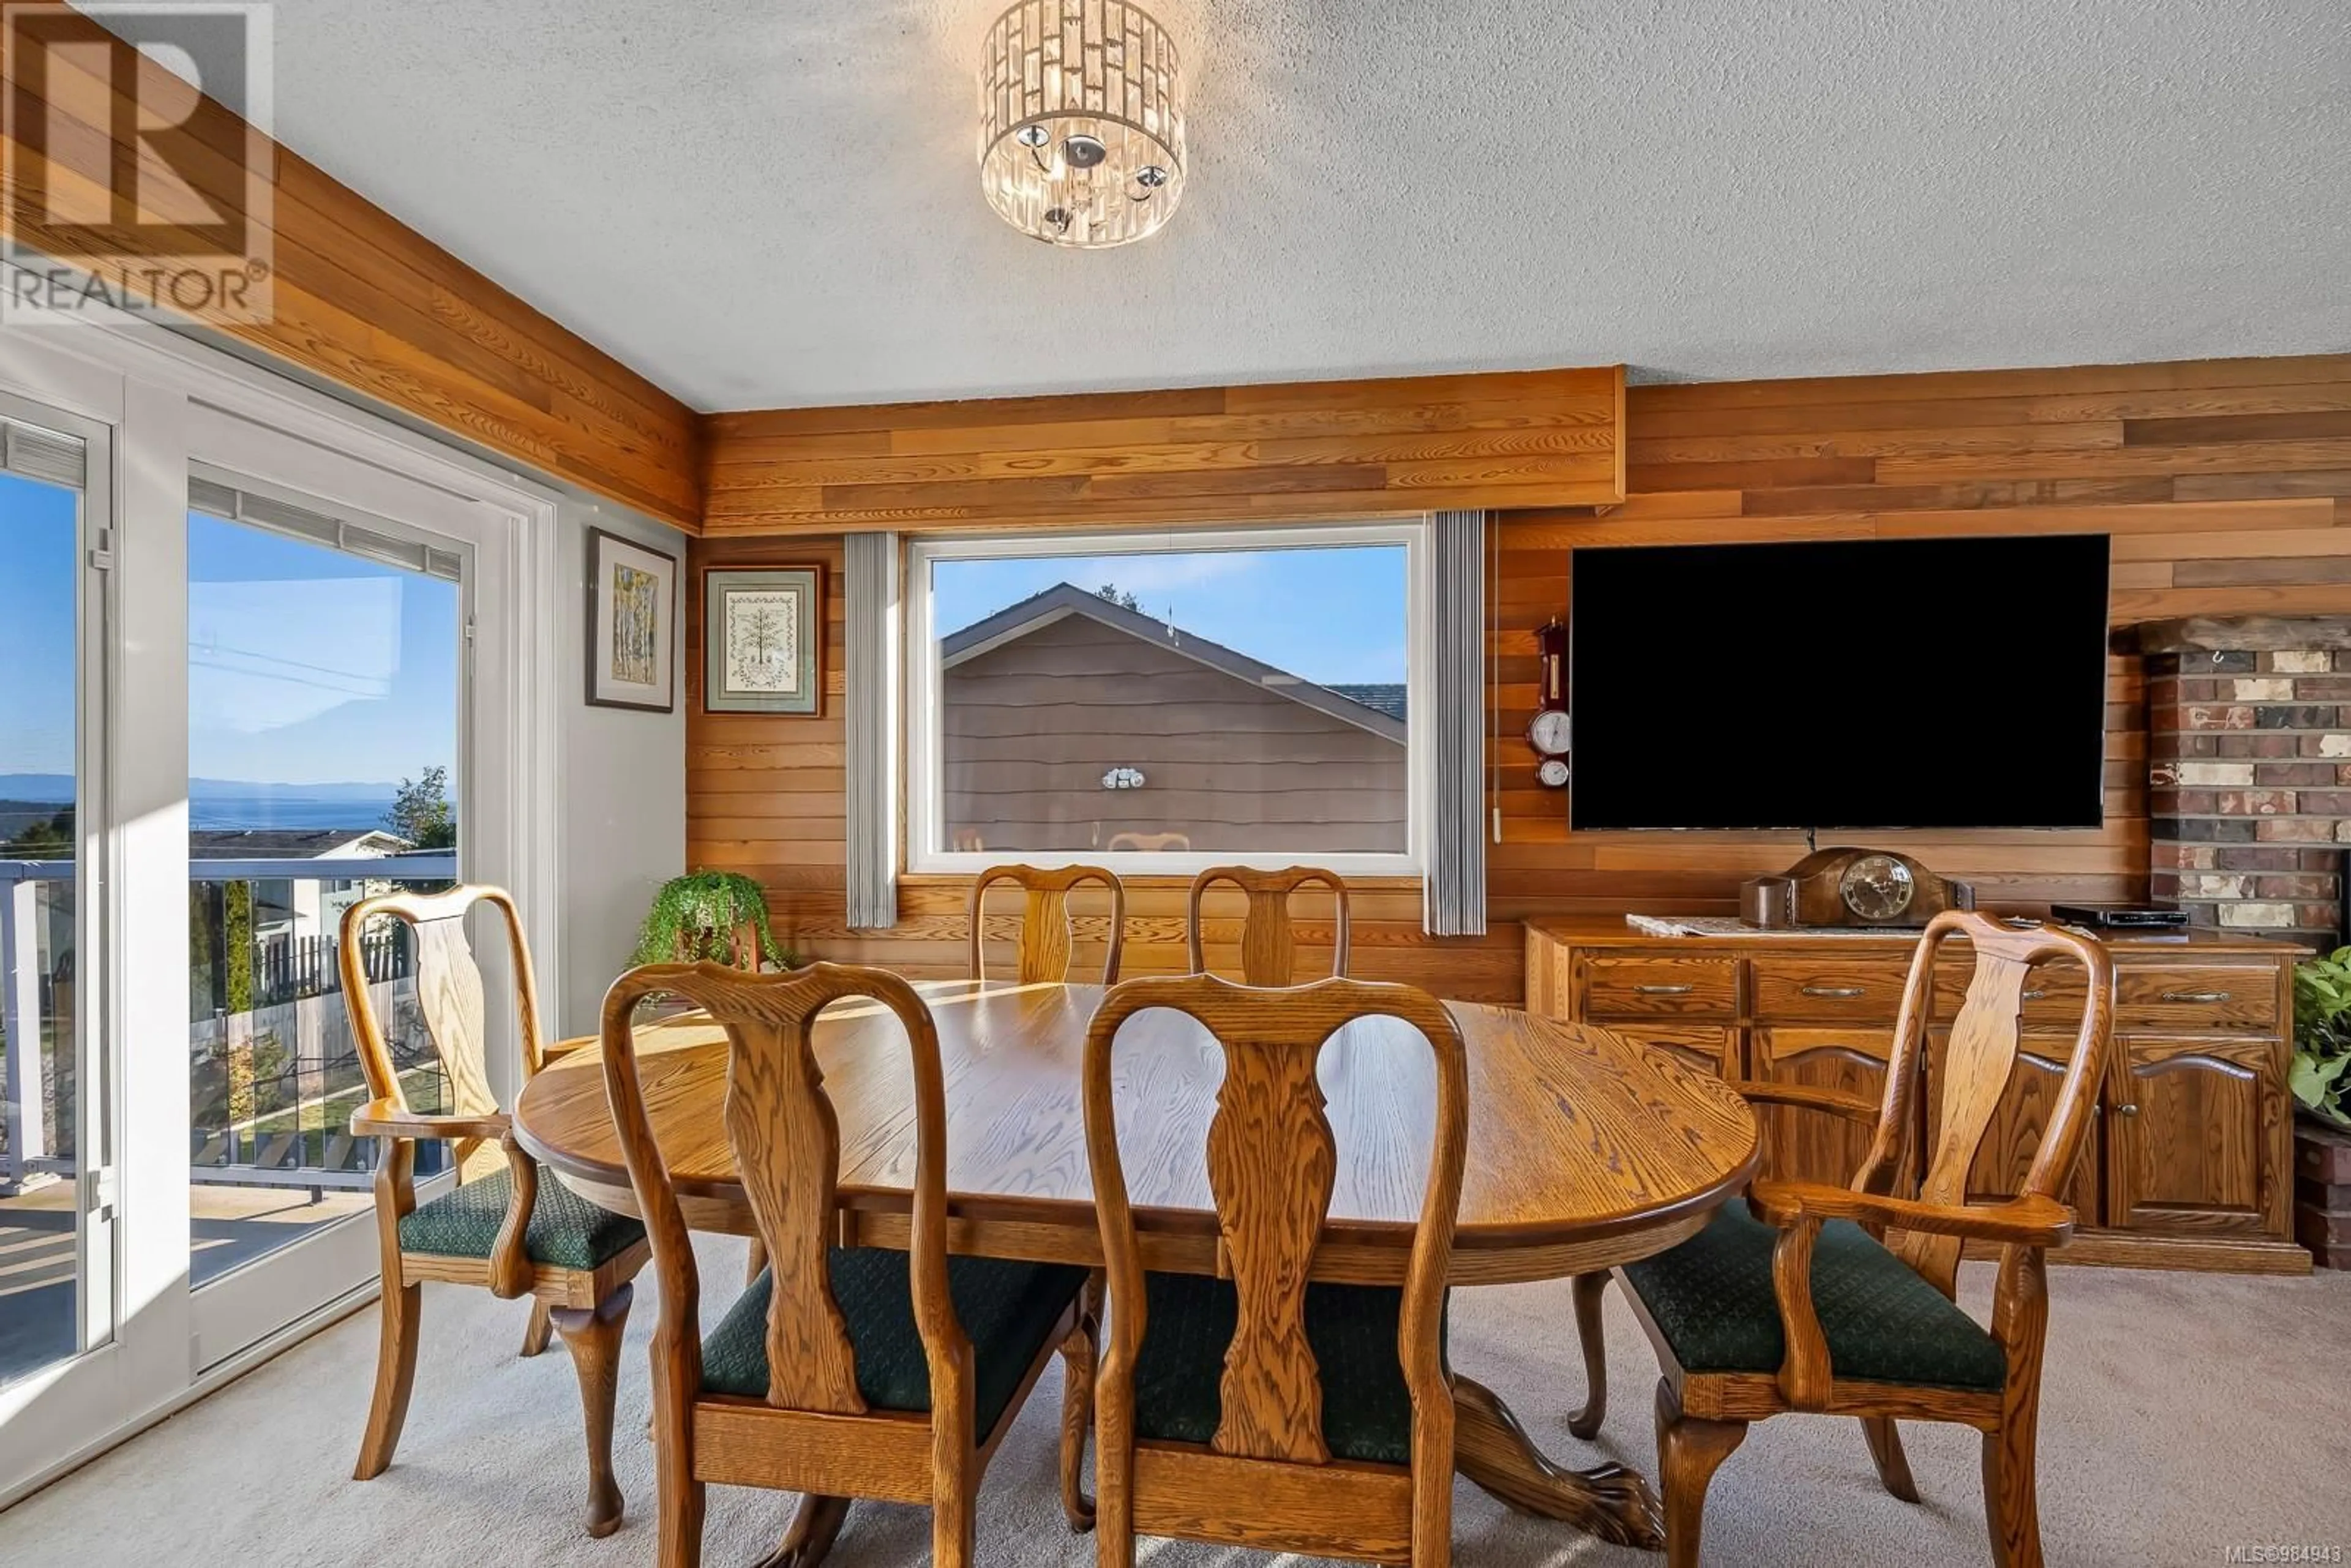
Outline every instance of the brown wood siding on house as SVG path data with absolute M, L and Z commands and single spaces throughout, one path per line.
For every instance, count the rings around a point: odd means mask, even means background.
M 2351 607 L 2351 417 L 2313 427 L 2314 416 L 2351 415 L 2351 356 L 1632 388 L 1627 414 L 1634 494 L 1606 517 L 1553 510 L 1501 517 L 1489 706 L 1501 781 L 1502 842 L 1489 846 L 1490 934 L 1479 939 L 1424 936 L 1416 882 L 1368 883 L 1354 905 L 1355 970 L 1367 977 L 1411 979 L 1450 996 L 1514 1002 L 1522 995 L 1521 917 L 1537 914 L 1731 910 L 1739 881 L 1798 858 L 1796 834 L 1570 834 L 1565 797 L 1538 788 L 1521 734 L 1535 700 L 1537 627 L 1567 608 L 1569 550 L 1580 545 L 1894 537 L 2032 531 L 2105 531 L 2114 536 L 2113 618 L 2118 623 L 2187 615 L 2341 612 Z M 961 972 L 963 878 L 904 878 L 900 926 L 881 936 L 842 930 L 838 739 L 804 720 L 714 720 L 689 717 L 691 858 L 753 872 L 770 884 L 804 946 L 933 976 Z M 2135 660 L 2109 666 L 2107 825 L 2097 831 L 1884 835 L 1946 873 L 1973 878 L 1993 904 L 2141 897 L 2148 881 L 2143 684 Z M 1182 882 L 1139 882 L 1131 889 L 1126 970 L 1160 973 L 1183 967 Z M 713 810 L 711 779 L 751 778 L 764 768 L 801 784 L 772 816 Z M 1989 680 L 2025 680 L 2030 662 L 1989 623 L 1984 635 L 1951 640 L 1953 656 L 1980 661 Z M 1676 742 L 1703 752 L 1710 693 L 1677 693 L 1660 718 Z M 838 557 L 838 540 L 787 539 L 723 546 L 771 562 Z M 1238 900 L 1210 905 L 1211 962 L 1231 966 L 1240 921 Z M 1677 627 L 1667 610 L 1660 633 L 1716 639 L 1729 660 L 1753 627 Z M 2017 765 L 1998 758 L 1944 759 L 1958 768 Z
M 1116 833 L 1186 833 L 1194 851 L 1205 852 L 1404 852 L 1407 846 L 1406 756 L 1404 745 L 1082 616 L 1067 616 L 957 663 L 943 673 L 942 740 L 945 824 L 950 846 L 969 832 L 987 852 L 1104 851 Z M 1107 790 L 1101 779 L 1114 768 L 1140 768 L 1146 780 L 1142 789 Z

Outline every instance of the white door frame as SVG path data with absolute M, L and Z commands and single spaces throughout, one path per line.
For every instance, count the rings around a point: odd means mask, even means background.
M 110 1006 L 117 1140 L 116 1333 L 109 1345 L 0 1390 L 0 1508 L 158 1420 L 373 1294 L 371 1237 L 367 1277 L 302 1318 L 223 1357 L 256 1310 L 224 1294 L 214 1308 L 189 1288 L 186 854 L 187 847 L 186 513 L 190 464 L 232 449 L 270 459 L 253 476 L 399 519 L 405 506 L 467 522 L 484 589 L 496 577 L 498 613 L 478 615 L 474 686 L 514 696 L 496 734 L 473 734 L 475 771 L 502 775 L 502 787 L 468 801 L 467 875 L 501 883 L 517 895 L 540 975 L 558 975 L 558 726 L 567 664 L 559 646 L 558 495 L 551 489 L 197 341 L 139 323 L 89 323 L 0 332 L 0 391 L 111 428 L 115 523 L 108 769 L 112 821 L 103 825 L 115 916 Z M 520 1074 L 511 1049 L 492 1056 L 493 1085 L 507 1094 Z M 314 1260 L 320 1283 L 348 1272 L 325 1248 Z M 203 1334 L 198 1309 L 220 1320 Z

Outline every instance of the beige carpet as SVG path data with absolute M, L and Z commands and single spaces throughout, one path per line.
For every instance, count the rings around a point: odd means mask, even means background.
M 373 1483 L 350 1482 L 376 1345 L 372 1308 L 0 1516 L 0 1561 L 15 1568 L 86 1568 L 195 1562 L 246 1568 L 354 1563 L 643 1565 L 654 1558 L 643 1347 L 654 1316 L 650 1284 L 642 1283 L 620 1398 L 618 1467 L 632 1514 L 618 1535 L 597 1543 L 578 1531 L 582 1492 L 575 1382 L 560 1344 L 533 1362 L 514 1356 L 525 1312 L 476 1292 L 427 1286 L 424 1353 L 406 1431 L 395 1466 Z M 2044 1538 L 2052 1564 L 2222 1564 L 2231 1547 L 2304 1542 L 2351 1546 L 2345 1413 L 2351 1402 L 2351 1274 L 2266 1280 L 2057 1269 L 2042 1437 Z M 1954 1427 L 1905 1428 L 1924 1505 L 1900 1504 L 1878 1489 L 1855 1423 L 1786 1416 L 1758 1428 L 1717 1478 L 1708 1514 L 1708 1564 L 1987 1563 L 1975 1437 Z M 1646 1343 L 1611 1296 L 1613 1412 L 1597 1445 L 1578 1444 L 1563 1426 L 1582 1390 L 1563 1284 L 1457 1292 L 1453 1360 L 1502 1394 L 1556 1458 L 1572 1464 L 1615 1457 L 1654 1474 L 1649 1411 L 1656 1371 Z M 981 1563 L 1004 1568 L 1092 1563 L 1092 1543 L 1067 1534 L 1053 1486 L 1059 1375 L 1049 1372 L 989 1472 L 977 1523 Z M 1465 1567 L 1658 1563 L 1655 1556 L 1602 1547 L 1548 1522 L 1520 1519 L 1464 1482 L 1457 1489 L 1456 1561 Z M 780 1494 L 713 1488 L 705 1562 L 737 1568 L 770 1549 L 791 1503 Z M 927 1554 L 927 1520 L 919 1511 L 860 1504 L 831 1558 L 845 1568 L 921 1563 Z M 1247 1553 L 1145 1541 L 1138 1559 L 1157 1568 L 1269 1562 Z M 705 1242 L 705 1280 L 739 1280 L 740 1243 Z M 1962 1298 L 1981 1312 L 1990 1270 L 1970 1266 Z

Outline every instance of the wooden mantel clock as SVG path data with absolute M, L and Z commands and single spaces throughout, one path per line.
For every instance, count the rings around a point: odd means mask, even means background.
M 1538 758 L 1537 780 L 1547 789 L 1565 788 L 1571 777 L 1568 762 L 1572 728 L 1566 701 L 1565 666 L 1569 634 L 1565 623 L 1555 618 L 1537 632 L 1540 653 L 1540 685 L 1537 709 L 1528 727 L 1527 737 Z
M 1810 853 L 1782 875 L 1755 879 L 1743 885 L 1742 908 L 1747 924 L 1761 926 L 1920 927 L 1944 910 L 1974 908 L 1974 893 L 1970 883 L 1937 875 L 1912 857 L 1893 852 L 1856 848 L 1828 848 Z

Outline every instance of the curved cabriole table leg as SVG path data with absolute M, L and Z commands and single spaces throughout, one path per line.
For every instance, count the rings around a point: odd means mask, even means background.
M 757 1568 L 814 1568 L 825 1559 L 845 1519 L 852 1499 L 810 1494 L 802 1497 L 780 1544 Z
M 1664 1545 L 1662 1508 L 1648 1482 L 1637 1472 L 1613 1463 L 1581 1471 L 1565 1469 L 1541 1453 L 1507 1405 L 1487 1386 L 1457 1373 L 1453 1378 L 1456 1410 L 1456 1467 L 1458 1471 L 1517 1511 L 1560 1520 L 1610 1543 L 1658 1552 Z

